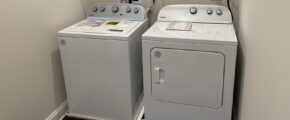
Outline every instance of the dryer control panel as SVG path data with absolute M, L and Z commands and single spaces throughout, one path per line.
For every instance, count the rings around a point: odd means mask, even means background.
M 229 9 L 223 6 L 213 5 L 170 5 L 161 9 L 158 17 L 158 21 L 164 21 L 171 22 L 169 21 L 180 22 L 187 22 L 206 23 L 216 23 L 231 24 L 232 22 L 232 18 L 231 13 Z
M 94 17 L 104 19 L 115 19 L 122 20 L 120 19 L 127 20 L 139 21 L 143 21 L 147 18 L 147 14 L 145 9 L 143 6 L 130 4 L 124 3 L 110 3 L 106 4 L 106 3 L 104 4 L 97 4 L 91 7 L 88 12 L 88 17 Z

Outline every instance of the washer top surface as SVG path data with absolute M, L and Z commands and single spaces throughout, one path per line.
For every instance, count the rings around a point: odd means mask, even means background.
M 116 20 L 102 19 L 92 18 L 88 18 L 84 20 L 61 31 L 60 33 L 85 34 L 90 35 L 88 34 L 93 34 L 98 36 L 101 35 L 105 35 L 103 36 L 110 35 L 119 35 L 124 36 L 122 35 L 127 35 L 135 28 L 140 24 L 144 22 L 142 21 L 134 21 Z
M 223 45 L 237 45 L 237 39 L 233 24 L 232 25 L 232 20 L 230 12 L 227 8 L 221 6 L 213 5 L 170 5 L 163 8 L 159 13 L 158 20 L 143 36 L 143 40 L 161 41 L 168 42 L 176 42 L 191 43 L 202 44 Z

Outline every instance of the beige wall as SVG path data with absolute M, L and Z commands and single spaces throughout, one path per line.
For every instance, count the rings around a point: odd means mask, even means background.
M 290 73 L 290 30 L 289 32 L 290 22 L 289 7 L 290 1 L 284 0 L 236 0 L 234 8 L 235 19 L 239 36 L 240 49 L 238 56 L 239 57 L 238 64 L 237 88 L 239 88 L 236 95 L 239 100 L 238 105 L 238 120 L 289 120 L 290 116 Z
M 58 48 L 56 32 L 61 29 L 78 21 L 85 17 L 84 14 L 85 12 L 82 7 L 82 2 L 79 0 L 0 0 L 0 120 L 43 120 L 56 109 L 59 105 L 65 101 L 65 92 L 60 60 L 60 54 Z
M 0 3 L 0 103 L 0 120 L 41 120 L 45 118 L 65 100 L 65 93 L 60 61 L 60 57 L 58 49 L 56 32 L 61 29 L 84 18 L 87 10 L 92 4 L 103 2 L 109 2 L 109 0 L 29 0 L 23 1 L 1 0 Z M 289 51 L 290 39 L 289 28 L 290 15 L 287 13 L 290 2 L 283 0 L 234 0 L 233 7 L 235 18 L 235 22 L 239 37 L 240 46 L 238 58 L 237 91 L 236 98 L 238 98 L 238 116 L 239 120 L 288 120 L 290 117 L 290 93 L 290 80 L 288 75 L 290 74 L 290 55 Z M 182 0 L 157 0 L 156 4 L 151 15 L 151 21 L 154 21 L 161 7 L 168 4 L 183 3 L 205 3 L 225 5 L 226 1 Z

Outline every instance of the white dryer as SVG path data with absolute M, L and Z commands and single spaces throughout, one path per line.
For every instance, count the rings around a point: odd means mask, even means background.
M 148 28 L 147 16 L 145 10 L 142 6 L 127 4 L 109 3 L 111 4 L 97 4 L 90 8 L 87 19 L 82 21 L 59 32 L 59 41 L 67 94 L 67 98 L 69 107 L 69 115 L 72 116 L 96 119 L 125 120 L 136 120 L 137 117 L 143 105 L 140 104 L 143 98 L 142 56 L 141 41 L 142 35 Z
M 231 120 L 233 94 L 236 58 L 237 44 L 238 44 L 234 28 L 232 22 L 230 11 L 225 7 L 214 5 L 170 5 L 163 8 L 159 13 L 158 20 L 143 36 L 142 42 L 143 50 L 143 68 L 145 99 L 145 116 L 146 120 Z

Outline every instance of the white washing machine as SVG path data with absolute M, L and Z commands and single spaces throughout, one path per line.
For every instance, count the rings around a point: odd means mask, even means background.
M 231 120 L 233 94 L 236 58 L 237 44 L 238 44 L 234 28 L 232 22 L 230 11 L 225 7 L 213 5 L 170 5 L 163 8 L 159 13 L 158 20 L 143 36 L 142 44 L 143 48 L 143 62 L 145 101 L 145 116 L 146 120 Z
M 98 4 L 90 8 L 87 19 L 82 21 L 59 32 L 59 40 L 67 94 L 67 98 L 69 107 L 69 115 L 72 116 L 96 119 L 123 120 L 135 120 L 143 105 L 140 104 L 143 98 L 142 56 L 141 39 L 143 34 L 148 27 L 147 16 L 144 8 L 141 6 L 129 4 L 112 4 Z

